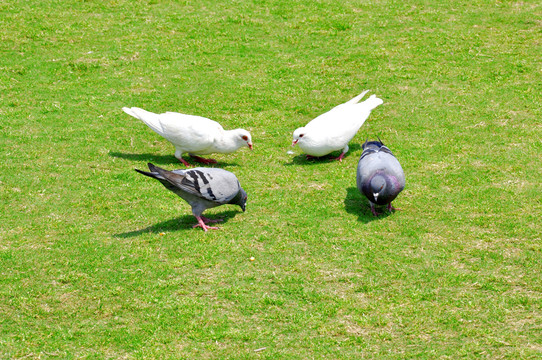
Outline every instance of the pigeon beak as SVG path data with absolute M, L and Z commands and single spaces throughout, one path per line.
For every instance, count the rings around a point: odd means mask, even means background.
M 248 146 L 250 150 L 253 150 L 253 143 L 250 142 L 246 144 L 248 145 Z
M 380 193 L 373 193 L 373 195 L 375 202 L 377 201 L 379 194 Z
M 292 147 L 296 145 L 299 140 L 297 139 L 295 140 L 293 140 L 292 145 Z

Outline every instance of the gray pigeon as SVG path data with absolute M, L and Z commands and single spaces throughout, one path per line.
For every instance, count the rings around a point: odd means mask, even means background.
M 149 172 L 134 169 L 139 173 L 157 179 L 169 190 L 173 192 L 185 200 L 192 208 L 192 212 L 198 221 L 198 223 L 192 227 L 201 227 L 205 232 L 209 229 L 219 229 L 216 227 L 210 227 L 205 223 L 221 221 L 222 220 L 212 220 L 202 216 L 204 210 L 226 204 L 230 204 L 239 205 L 244 213 L 247 199 L 247 194 L 242 188 L 238 180 L 234 174 L 226 170 L 215 168 L 206 168 L 200 167 L 187 170 L 182 169 L 170 171 L 162 169 L 148 162 Z
M 387 205 L 388 211 L 397 210 L 390 204 L 404 188 L 405 184 L 405 178 L 403 170 L 399 162 L 390 150 L 380 141 L 366 141 L 362 146 L 363 152 L 360 158 L 357 169 L 357 186 L 360 192 L 367 197 L 370 203 L 373 215 L 377 216 L 378 214 L 375 209 L 375 205 Z

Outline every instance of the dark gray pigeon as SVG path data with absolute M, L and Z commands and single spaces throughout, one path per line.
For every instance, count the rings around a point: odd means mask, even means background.
M 134 169 L 139 173 L 157 179 L 169 190 L 173 192 L 185 200 L 192 208 L 192 212 L 198 221 L 198 223 L 192 227 L 200 227 L 206 231 L 209 229 L 219 229 L 216 227 L 210 227 L 205 223 L 221 221 L 222 220 L 212 220 L 201 216 L 204 210 L 226 204 L 239 205 L 244 213 L 247 199 L 247 194 L 242 188 L 238 180 L 234 174 L 226 170 L 215 168 L 205 168 L 201 167 L 185 170 L 182 169 L 170 171 L 160 168 L 148 162 L 149 172 Z
M 375 209 L 375 205 L 387 205 L 388 211 L 397 210 L 390 204 L 404 188 L 405 184 L 405 178 L 403 170 L 399 162 L 390 150 L 380 141 L 366 141 L 362 146 L 363 152 L 360 158 L 357 169 L 357 186 L 360 192 L 367 197 L 370 203 L 373 215 L 377 216 L 378 214 Z

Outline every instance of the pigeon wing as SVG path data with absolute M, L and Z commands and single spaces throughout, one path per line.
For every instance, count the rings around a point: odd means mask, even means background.
M 196 152 L 205 151 L 212 147 L 215 141 L 224 131 L 220 124 L 212 120 L 203 117 L 169 112 L 160 115 L 160 124 L 163 130 L 161 135 L 177 147 L 188 152 Z
M 166 171 L 166 170 L 158 168 L 152 164 L 149 163 L 148 165 L 151 172 L 148 172 L 137 169 L 134 170 L 137 172 L 152 178 L 156 179 L 162 183 L 167 189 L 178 195 L 182 197 L 181 194 L 184 190 L 177 186 L 176 182 L 166 179 L 158 170 Z M 181 177 L 182 179 L 184 170 L 175 170 L 170 172 L 175 176 L 176 181 Z
M 164 170 L 149 163 L 151 171 L 159 173 L 170 185 L 164 184 L 167 188 L 176 193 L 180 190 L 191 194 L 203 199 L 220 204 L 228 203 L 238 193 L 239 189 L 238 181 L 234 175 L 226 171 L 219 169 L 214 169 L 196 168 L 189 170 L 184 170 L 177 172 Z M 235 180 L 235 185 L 232 181 L 232 176 Z
M 184 181 L 184 185 L 191 188 L 207 200 L 223 204 L 229 203 L 239 192 L 241 188 L 239 182 L 234 174 L 223 169 L 209 168 L 194 168 L 186 172 L 186 176 Z

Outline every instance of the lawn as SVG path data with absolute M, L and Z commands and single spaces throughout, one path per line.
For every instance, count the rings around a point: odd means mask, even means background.
M 541 358 L 542 354 L 541 143 L 542 93 L 542 5 L 537 1 L 307 1 L 143 1 L 1 1 L 0 7 L 0 358 L 185 359 L 371 359 Z M 255 149 L 215 155 L 219 167 L 234 172 L 249 195 L 246 213 L 231 205 L 206 211 L 210 218 L 224 218 L 219 230 L 206 232 L 191 227 L 196 222 L 187 204 L 156 182 L 134 172 L 150 162 L 167 169 L 183 168 L 171 145 L 139 121 L 121 112 L 122 106 L 136 106 L 155 112 L 174 111 L 213 118 L 228 129 L 241 127 L 251 131 Z M 305 159 L 298 148 L 290 148 L 293 130 L 367 89 L 384 100 L 361 128 L 343 162 Z M 406 172 L 407 186 L 393 204 L 402 210 L 375 218 L 356 187 L 355 173 L 363 142 L 378 135 L 395 154 Z

